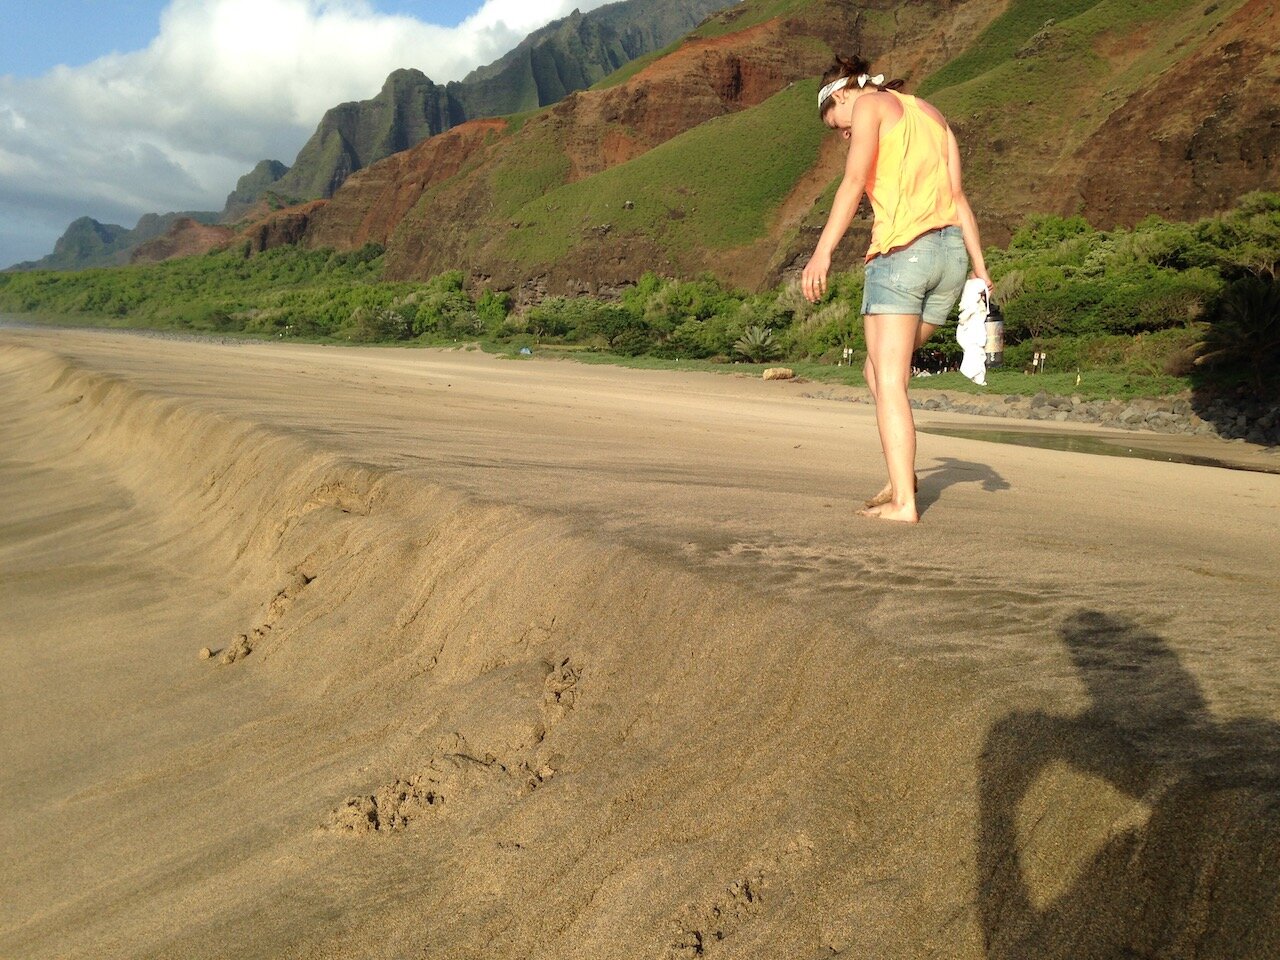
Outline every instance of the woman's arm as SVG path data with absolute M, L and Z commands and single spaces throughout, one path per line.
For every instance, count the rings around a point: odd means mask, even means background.
M 973 276 L 983 279 L 989 290 L 992 285 L 986 269 L 977 223 L 962 186 L 961 164 L 958 144 L 953 132 L 948 128 L 948 169 L 953 195 L 960 218 L 963 237 L 971 263 Z
M 871 97 L 863 96 L 855 103 L 850 134 L 851 143 L 842 180 L 836 193 L 829 217 L 813 254 L 804 271 L 802 281 L 802 291 L 806 299 L 816 303 L 825 292 L 832 254 L 852 222 L 863 194 L 878 145 L 881 113 Z

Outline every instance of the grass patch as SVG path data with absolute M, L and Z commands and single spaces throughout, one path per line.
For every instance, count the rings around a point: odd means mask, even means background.
M 692 32 L 691 36 L 709 39 L 733 33 L 785 16 L 807 9 L 812 6 L 812 0 L 747 0 L 714 15 Z
M 519 354 L 520 345 L 486 338 L 469 341 L 459 338 L 426 336 L 407 341 L 379 343 L 379 347 L 477 349 L 499 358 L 513 360 L 554 359 L 643 370 L 693 371 L 758 379 L 766 368 L 786 365 L 802 378 L 816 383 L 866 388 L 860 365 L 840 366 L 808 361 L 782 361 L 766 363 L 718 362 L 708 360 L 659 358 L 647 355 L 625 356 L 574 344 L 531 344 L 532 356 Z M 974 395 L 1009 395 L 1032 396 L 1042 391 L 1051 395 L 1078 396 L 1085 400 L 1130 400 L 1135 398 L 1177 395 L 1191 389 L 1192 383 L 1184 377 L 1148 376 L 1100 371 L 1085 372 L 1077 385 L 1076 374 L 1054 373 L 1031 375 L 1009 370 L 990 370 L 986 387 L 977 386 L 957 372 L 912 380 L 912 390 L 935 390 Z M 22 322 L 45 326 L 143 331 L 175 328 L 138 324 L 136 318 L 96 317 L 79 314 L 32 313 L 18 317 Z M 212 339 L 238 339 L 257 342 L 283 339 L 279 333 L 230 330 L 221 332 L 183 331 Z M 351 345 L 345 338 L 314 334 L 289 335 L 290 342 Z
M 634 59 L 594 84 L 589 89 L 593 91 L 605 90 L 622 84 L 629 80 L 651 64 L 669 55 L 679 49 L 686 42 L 684 37 L 662 48 Z
M 527 121 L 533 117 L 550 110 L 553 106 L 545 106 L 531 109 L 509 115 L 504 118 L 507 122 L 506 135 L 513 135 L 519 132 L 523 127 Z
M 1016 53 L 1051 20 L 1061 23 L 1098 5 L 1099 0 L 1013 0 L 1004 13 L 997 17 L 967 50 L 934 73 L 919 86 L 920 96 L 928 96 L 942 89 L 965 83 L 991 71 L 993 67 L 1013 59 Z
M 816 80 L 796 83 L 755 107 L 706 122 L 656 147 L 633 160 L 577 182 L 555 187 L 510 213 L 523 227 L 505 239 L 507 254 L 524 263 L 549 262 L 568 255 L 590 231 L 606 224 L 623 235 L 646 236 L 671 249 L 696 246 L 722 250 L 750 243 L 766 231 L 772 215 L 802 174 L 814 164 L 825 129 L 820 124 L 796 122 L 816 93 Z
M 571 166 L 562 145 L 556 142 L 551 124 L 541 124 L 532 135 L 508 139 L 500 161 L 489 175 L 494 215 L 504 218 L 516 215 L 520 208 L 566 181 Z
M 1051 395 L 1078 396 L 1085 400 L 1130 400 L 1135 398 L 1177 395 L 1191 389 L 1191 382 L 1186 378 L 1138 375 L 1098 371 L 1083 373 L 1077 385 L 1075 373 L 1050 373 L 1030 375 L 1015 370 L 989 370 L 985 387 L 974 384 L 958 372 L 913 379 L 912 390 L 936 390 L 975 395 L 1008 395 L 1031 396 L 1043 391 Z M 632 357 L 597 351 L 567 350 L 555 345 L 533 347 L 535 356 L 571 360 L 584 363 L 615 365 L 634 369 L 695 371 L 758 378 L 770 367 L 786 366 L 803 378 L 817 383 L 866 388 L 860 365 L 840 366 L 808 361 L 785 361 L 757 364 L 742 362 L 727 363 L 690 359 L 667 359 L 644 355 Z
M 62 323 L 79 316 L 96 326 L 202 331 L 223 334 L 238 332 L 320 336 L 342 325 L 357 308 L 380 309 L 417 288 L 420 284 L 381 282 L 383 250 L 375 244 L 350 253 L 283 247 L 249 257 L 241 247 L 161 263 L 74 272 L 44 271 L 0 274 L 0 309 L 58 318 Z
M 817 306 L 806 302 L 793 283 L 754 295 L 728 288 L 709 275 L 683 281 L 647 273 L 617 299 L 550 297 L 512 313 L 511 295 L 472 284 L 461 271 L 448 271 L 422 283 L 383 281 L 384 250 L 376 244 L 345 253 L 283 246 L 252 257 L 242 243 L 225 251 L 155 264 L 66 273 L 53 271 L 0 273 L 0 311 L 34 314 L 56 322 L 335 342 L 370 342 L 451 346 L 481 340 L 506 353 L 532 346 L 541 354 L 659 369 L 692 369 L 753 375 L 760 367 L 735 360 L 771 356 L 816 382 L 860 385 L 865 342 L 858 312 L 864 277 L 861 268 L 832 274 L 827 295 Z M 1080 217 L 1029 217 L 1005 250 L 986 251 L 1005 319 L 1007 369 L 992 372 L 985 391 L 954 374 L 918 381 L 918 387 L 977 393 L 1076 393 L 1092 399 L 1235 390 L 1270 397 L 1280 357 L 1273 326 L 1280 289 L 1273 276 L 1280 257 L 1280 194 L 1257 193 L 1244 196 L 1231 212 L 1192 223 L 1170 224 L 1150 217 L 1132 230 L 1097 231 Z M 923 362 L 938 369 L 959 360 L 952 327 L 934 340 Z M 1023 375 L 1035 352 L 1047 352 L 1047 374 Z M 850 350 L 856 358 L 853 368 L 834 365 Z

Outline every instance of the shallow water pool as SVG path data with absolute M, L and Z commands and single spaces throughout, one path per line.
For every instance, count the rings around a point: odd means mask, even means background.
M 1275 465 L 1247 464 L 1205 456 L 1152 449 L 1129 443 L 1123 439 L 1102 438 L 1088 434 L 1042 431 L 1006 430 L 931 426 L 918 428 L 922 433 L 1072 452 L 1142 459 L 1265 473 L 1280 474 L 1280 462 Z

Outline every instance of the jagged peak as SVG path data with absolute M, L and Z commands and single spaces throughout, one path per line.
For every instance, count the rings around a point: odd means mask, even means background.
M 422 70 L 410 67 L 393 70 L 387 77 L 381 89 L 384 93 L 396 87 L 404 85 L 435 84 Z

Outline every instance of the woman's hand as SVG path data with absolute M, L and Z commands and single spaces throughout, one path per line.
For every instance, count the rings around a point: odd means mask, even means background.
M 802 293 L 809 302 L 816 303 L 825 295 L 827 288 L 827 278 L 830 268 L 831 259 L 829 254 L 815 252 L 803 271 L 802 280 Z
M 972 270 L 970 274 L 971 278 L 984 280 L 989 295 L 993 290 L 993 284 L 984 266 L 983 268 Z

